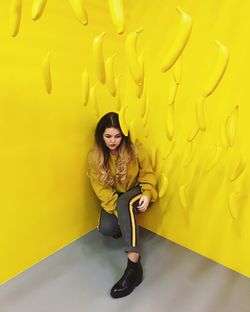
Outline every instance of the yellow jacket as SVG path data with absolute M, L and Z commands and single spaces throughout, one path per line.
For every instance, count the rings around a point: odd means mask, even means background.
M 94 191 L 101 202 L 102 207 L 109 213 L 115 213 L 116 207 L 116 203 L 118 196 L 117 192 L 125 192 L 129 190 L 138 184 L 139 184 L 142 190 L 142 194 L 147 195 L 149 199 L 149 201 L 153 202 L 157 199 L 158 195 L 156 188 L 156 178 L 152 168 L 151 162 L 149 157 L 145 149 L 142 144 L 137 140 L 135 144 L 137 151 L 137 161 L 128 167 L 127 177 L 126 181 L 122 184 L 115 180 L 114 186 L 106 186 L 99 182 L 95 171 L 91 166 L 89 169 L 89 175 L 92 187 L 93 187 Z M 109 164 L 111 174 L 115 179 L 116 164 L 117 155 L 110 155 Z

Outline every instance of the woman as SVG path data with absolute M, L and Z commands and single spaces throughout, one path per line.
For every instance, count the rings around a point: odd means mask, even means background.
M 103 116 L 98 123 L 95 132 L 95 142 L 94 147 L 89 156 L 89 175 L 93 189 L 100 200 L 102 208 L 100 215 L 98 228 L 101 233 L 116 238 L 122 236 L 125 244 L 125 250 L 128 255 L 127 267 L 121 279 L 115 284 L 111 290 L 111 297 L 116 298 L 123 297 L 131 293 L 135 287 L 139 285 L 142 281 L 143 272 L 140 260 L 140 252 L 138 244 L 138 228 L 136 220 L 136 214 L 147 210 L 149 203 L 157 200 L 156 180 L 149 157 L 145 150 L 140 142 L 132 143 L 129 136 L 125 137 L 121 130 L 117 113 L 111 112 Z

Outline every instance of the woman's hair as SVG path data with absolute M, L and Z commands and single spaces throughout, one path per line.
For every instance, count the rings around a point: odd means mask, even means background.
M 127 171 L 128 167 L 135 159 L 136 152 L 135 147 L 131 142 L 129 133 L 127 137 L 122 133 L 119 122 L 118 114 L 114 112 L 109 112 L 102 117 L 99 121 L 96 127 L 95 132 L 95 143 L 89 160 L 89 164 L 95 172 L 99 181 L 106 186 L 110 186 L 114 185 L 115 179 L 122 183 L 126 181 L 127 175 Z M 110 152 L 109 148 L 106 145 L 103 138 L 103 134 L 106 128 L 115 128 L 121 131 L 121 135 L 122 137 L 120 145 L 118 147 L 118 154 L 116 166 L 117 167 L 116 174 L 115 178 L 111 175 L 109 166 Z

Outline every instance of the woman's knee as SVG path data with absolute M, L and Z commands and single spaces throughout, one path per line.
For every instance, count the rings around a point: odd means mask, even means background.
M 112 226 L 111 226 L 108 224 L 100 224 L 99 228 L 99 232 L 106 236 L 112 236 L 114 231 Z
M 99 226 L 99 232 L 103 234 L 105 236 L 113 236 L 116 231 L 114 224 L 110 222 L 102 222 Z

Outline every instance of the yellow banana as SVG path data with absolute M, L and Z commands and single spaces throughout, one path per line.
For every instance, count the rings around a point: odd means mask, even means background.
M 98 80 L 103 84 L 105 83 L 106 77 L 104 61 L 103 54 L 103 38 L 105 34 L 105 32 L 103 32 L 103 33 L 95 37 L 93 43 L 93 57 L 96 69 Z
M 162 173 L 160 177 L 160 181 L 161 181 L 159 188 L 159 198 L 163 198 L 165 196 L 168 186 L 168 179 L 164 173 Z
M 117 90 L 116 102 L 115 107 L 116 105 L 116 110 L 119 112 L 121 108 L 122 105 L 121 100 L 121 75 L 119 74 L 115 79 L 116 90 Z
M 229 201 L 228 206 L 230 214 L 233 219 L 237 219 L 238 215 L 238 206 L 237 204 L 238 198 L 241 193 L 236 191 L 235 191 L 231 193 L 229 197 Z
M 147 90 L 146 85 L 144 80 L 144 91 L 142 95 L 142 97 L 140 103 L 141 108 L 140 112 L 140 116 L 143 118 L 145 116 L 147 108 L 147 99 L 148 101 L 147 94 Z
M 86 0 L 69 0 L 69 2 L 71 6 L 75 16 L 79 22 L 83 24 L 83 25 L 87 25 L 88 23 L 88 15 L 86 10 L 84 6 L 84 1 Z
M 43 78 L 46 90 L 48 94 L 50 94 L 52 90 L 52 81 L 51 76 L 50 59 L 50 53 L 49 51 L 43 61 L 42 65 L 43 71 Z
M 173 67 L 172 71 L 173 77 L 175 81 L 176 84 L 179 85 L 181 81 L 182 73 L 182 57 L 180 56 Z
M 230 116 L 228 118 L 226 124 L 226 135 L 228 143 L 231 146 L 233 146 L 235 140 L 237 127 L 238 121 L 238 104 L 234 109 Z
M 148 97 L 147 99 L 146 97 L 146 105 L 145 103 L 146 108 L 145 113 L 143 117 L 143 127 L 145 128 L 147 126 L 150 113 L 149 115 Z
M 81 100 L 84 106 L 86 106 L 88 102 L 89 94 L 89 75 L 87 69 L 85 69 L 85 70 L 82 74 L 82 100 Z
M 114 54 L 106 60 L 106 71 L 107 85 L 111 95 L 114 97 L 115 97 L 117 93 L 115 80 L 114 73 L 114 59 L 116 56 L 116 54 Z
M 180 13 L 181 18 L 181 22 L 179 31 L 177 36 L 175 39 L 174 43 L 170 49 L 169 50 L 163 62 L 163 65 L 161 71 L 164 72 L 168 71 L 175 63 L 180 56 L 184 49 L 188 41 L 189 37 L 191 33 L 192 25 L 192 20 L 190 16 L 188 14 L 181 10 L 179 6 L 175 9 Z
M 235 167 L 230 177 L 230 181 L 232 182 L 238 178 L 242 173 L 244 170 L 246 166 L 246 163 L 243 157 L 242 156 L 241 154 L 240 157 L 240 158 Z
M 143 119 L 143 127 L 146 128 L 148 124 L 149 115 L 148 111 L 147 111 L 144 118 Z
M 156 147 L 152 147 L 154 148 L 151 148 L 150 154 L 150 158 L 153 170 L 155 168 L 156 162 L 156 152 L 157 148 Z
M 11 36 L 15 37 L 18 34 L 20 25 L 22 8 L 22 0 L 12 0 L 11 7 L 10 18 L 10 22 Z
M 170 105 L 174 104 L 178 88 L 178 83 L 177 85 L 174 79 L 172 80 L 171 81 L 170 89 L 169 93 L 168 104 Z
M 42 14 L 45 8 L 47 1 L 48 0 L 33 0 L 32 7 L 32 13 L 31 11 L 32 19 L 35 20 L 36 20 L 41 17 Z
M 189 149 L 188 153 L 187 153 L 183 163 L 183 167 L 185 168 L 189 166 L 189 165 L 192 161 L 195 155 L 196 151 L 196 150 L 193 145 L 194 145 L 193 141 L 189 143 Z
M 118 34 L 123 34 L 125 26 L 124 9 L 124 5 L 123 0 L 109 0 L 109 7 L 112 20 L 112 21 L 116 28 Z
M 148 127 L 145 127 L 144 130 L 144 134 L 145 138 L 148 138 L 149 136 L 149 131 Z
M 166 126 L 166 130 L 167 136 L 170 141 L 172 141 L 174 133 L 174 106 L 172 105 L 167 105 L 167 111 Z
M 138 35 L 144 30 L 142 29 L 138 29 L 140 30 L 131 33 L 127 35 L 125 46 L 126 46 L 126 53 L 128 65 L 131 74 L 134 80 L 138 85 L 142 85 L 143 81 L 143 70 L 140 65 L 136 47 Z
M 96 90 L 97 86 L 97 82 L 95 85 L 90 88 L 90 101 L 91 105 L 95 111 L 95 116 L 99 118 L 100 116 L 99 107 L 97 99 Z
M 129 130 L 130 138 L 132 143 L 134 144 L 136 140 L 135 128 L 134 121 L 133 119 L 130 123 Z
M 120 109 L 118 116 L 119 114 L 119 122 L 122 132 L 125 136 L 128 136 L 128 127 L 126 122 L 125 113 L 127 108 L 127 104 L 126 106 L 122 106 L 121 111 Z
M 136 84 L 136 94 L 137 98 L 141 98 L 142 93 L 143 91 L 144 83 L 144 79 L 140 85 Z M 144 78 L 144 54 L 143 51 L 139 57 L 139 64 L 142 70 L 142 75 Z
M 201 131 L 205 131 L 206 129 L 205 109 L 205 97 L 202 96 L 197 100 L 196 105 L 196 116 L 197 122 Z
M 204 87 L 203 92 L 204 92 L 204 96 L 207 97 L 211 95 L 215 90 L 222 78 L 225 72 L 228 63 L 229 57 L 229 53 L 228 48 L 223 45 L 217 41 L 215 41 L 215 42 L 218 47 L 218 55 L 216 64 L 212 73 Z
M 220 132 L 220 136 L 221 146 L 225 149 L 229 148 L 228 147 L 228 141 L 226 131 L 227 133 L 227 118 L 226 118 L 221 125 Z
M 188 184 L 183 184 L 185 185 L 181 185 L 179 188 L 179 198 L 183 209 L 186 211 L 188 207 L 187 195 L 186 194 L 188 186 Z
M 169 157 L 173 150 L 175 146 L 175 142 L 174 139 L 171 143 L 170 147 L 169 148 L 166 153 L 163 153 L 163 155 L 162 159 L 165 160 Z
M 216 145 L 215 148 L 215 152 L 211 160 L 208 164 L 206 168 L 207 173 L 208 172 L 216 166 L 216 165 L 219 161 L 222 154 L 222 149 L 221 147 Z
M 200 130 L 199 126 L 197 126 L 193 128 L 190 132 L 187 138 L 188 143 L 189 142 L 192 142 L 195 138 L 199 132 Z

